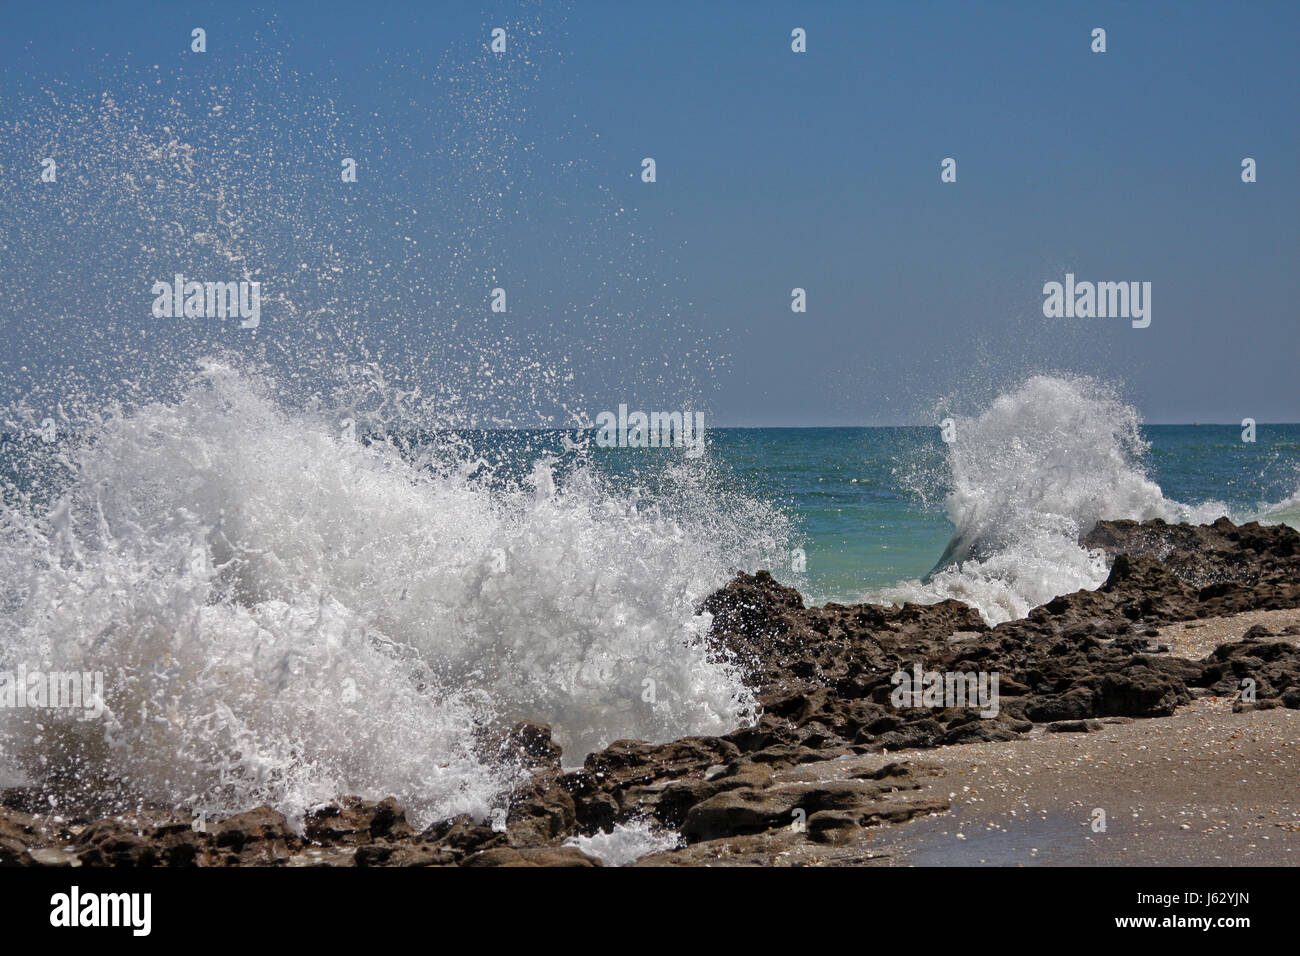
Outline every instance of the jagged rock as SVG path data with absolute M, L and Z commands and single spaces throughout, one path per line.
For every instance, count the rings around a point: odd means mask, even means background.
M 158 850 L 151 839 L 116 820 L 106 819 L 94 823 L 81 833 L 77 842 L 79 847 L 78 857 L 83 865 L 94 866 L 142 867 L 154 866 L 160 862 Z
M 552 775 L 539 774 L 513 795 L 506 819 L 508 843 L 515 848 L 538 846 L 574 833 L 576 821 L 575 801 L 567 789 Z
M 28 850 L 38 844 L 39 838 L 34 824 L 34 817 L 20 811 L 8 811 L 0 815 L 0 866 L 10 866 L 27 865 L 30 861 Z
M 461 865 L 472 867 L 518 867 L 522 866 L 539 867 L 595 867 L 603 865 L 600 860 L 585 854 L 575 847 L 546 847 L 524 848 L 503 847 L 483 851 L 467 858 Z
M 667 743 L 654 745 L 638 741 L 618 740 L 604 750 L 588 755 L 583 768 L 604 785 L 614 780 L 623 784 L 680 776 L 702 765 L 712 765 L 726 762 L 740 755 L 740 751 L 734 744 L 724 738 L 691 736 Z
M 212 831 L 213 842 L 216 848 L 228 852 L 223 862 L 247 865 L 270 865 L 286 862 L 291 855 L 290 847 L 299 841 L 288 826 L 284 816 L 268 807 L 263 806 L 231 817 L 218 823 Z
M 1209 525 L 1169 524 L 1158 519 L 1142 522 L 1128 520 L 1102 521 L 1083 538 L 1084 546 L 1103 549 L 1109 554 L 1153 558 L 1179 580 L 1198 590 L 1229 582 L 1253 588 L 1296 582 L 1295 571 L 1300 554 L 1300 533 L 1285 525 L 1261 525 L 1255 521 L 1238 527 L 1225 517 Z
M 795 824 L 795 810 L 799 808 L 800 791 L 785 787 L 761 791 L 745 788 L 720 793 L 693 806 L 688 813 L 682 827 L 682 833 L 690 843 L 726 836 L 749 834 Z
M 1233 696 L 1242 691 L 1246 679 L 1254 680 L 1256 699 L 1263 700 L 1281 696 L 1287 689 L 1300 684 L 1300 647 L 1284 641 L 1246 639 L 1217 647 L 1204 659 L 1202 672 L 1192 684 L 1205 687 L 1222 696 Z
M 720 793 L 741 788 L 759 790 L 772 785 L 773 771 L 766 765 L 736 761 L 723 770 L 715 774 L 678 780 L 670 783 L 664 788 L 651 808 L 656 818 L 665 826 L 677 829 L 681 827 L 691 809 L 698 804 Z
M 456 853 L 448 849 L 422 844 L 406 845 L 398 843 L 377 843 L 358 847 L 353 857 L 353 861 L 357 867 L 396 866 L 409 867 L 445 866 L 454 864 L 458 858 Z
M 832 843 L 846 842 L 852 838 L 859 825 L 859 820 L 855 814 L 849 812 L 828 810 L 814 813 L 808 819 L 806 825 L 809 837 L 819 842 Z
M 406 820 L 404 811 L 392 797 L 379 802 L 350 797 L 341 800 L 337 803 L 314 809 L 305 815 L 304 836 L 310 842 L 332 845 L 352 845 L 372 842 L 381 839 L 404 839 L 414 832 Z
M 1080 720 L 1069 720 L 1050 723 L 1044 728 L 1045 732 L 1054 733 L 1090 733 L 1100 727 L 1100 722 Z
M 458 861 L 471 854 L 505 843 L 506 835 L 491 828 L 477 823 L 466 814 L 432 824 L 420 836 L 421 841 L 428 844 L 432 850 L 445 850 Z
M 1043 723 L 1050 732 L 1087 732 L 1104 721 L 1165 716 L 1197 695 L 1239 696 L 1252 685 L 1255 699 L 1237 699 L 1234 709 L 1300 708 L 1300 648 L 1258 626 L 1197 662 L 1176 658 L 1151 642 L 1165 624 L 1244 610 L 1300 607 L 1300 534 L 1285 526 L 1235 525 L 1223 518 L 1208 527 L 1125 521 L 1100 522 L 1082 542 L 1108 552 L 1112 568 L 1101 588 L 1056 597 L 1021 619 L 989 628 L 974 609 L 953 599 L 933 605 L 805 607 L 802 597 L 764 572 L 739 575 L 700 605 L 713 616 L 709 639 L 715 655 L 738 667 L 762 707 L 755 719 L 722 737 L 695 736 L 658 744 L 623 740 L 587 757 L 581 770 L 564 772 L 548 725 L 526 721 L 495 737 L 485 731 L 477 744 L 483 754 L 525 774 L 507 799 L 504 832 L 464 816 L 442 820 L 415 834 L 397 802 L 344 798 L 307 814 L 299 837 L 279 814 L 263 806 L 199 832 L 166 809 L 94 821 L 59 805 L 63 823 L 46 825 L 58 801 L 36 787 L 0 791 L 0 864 L 174 865 L 587 866 L 600 864 L 563 841 L 638 819 L 681 830 L 693 846 L 712 840 L 751 841 L 754 859 L 770 841 L 851 842 L 859 828 L 947 809 L 947 800 L 921 787 L 921 769 L 897 761 L 873 773 L 812 783 L 804 768 L 847 755 L 1012 739 Z M 892 675 L 916 666 L 941 673 L 998 674 L 996 716 L 962 699 L 939 707 L 895 706 Z
M 503 742 L 504 746 L 522 757 L 524 765 L 533 770 L 545 769 L 557 771 L 561 768 L 562 748 L 552 740 L 551 728 L 547 724 L 531 721 L 521 721 L 515 725 Z
M 186 866 L 197 865 L 205 848 L 204 836 L 195 831 L 191 822 L 177 821 L 152 828 L 151 838 L 157 848 L 161 864 L 167 866 Z
M 887 819 L 904 819 L 921 812 L 932 812 L 935 806 L 947 807 L 947 801 L 929 797 L 918 801 L 900 800 L 896 795 L 903 791 L 916 790 L 918 785 L 907 768 L 895 766 L 882 782 L 866 779 L 826 781 L 816 783 L 775 785 L 764 789 L 740 788 L 719 793 L 697 804 L 688 812 L 681 831 L 689 842 L 700 842 L 728 836 L 752 834 L 783 827 L 808 828 L 809 822 L 820 816 L 817 830 L 856 827 Z

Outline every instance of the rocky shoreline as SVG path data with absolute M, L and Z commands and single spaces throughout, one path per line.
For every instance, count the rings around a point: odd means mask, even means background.
M 529 781 L 512 792 L 503 830 L 461 816 L 415 831 L 396 802 L 346 799 L 308 814 L 300 834 L 278 813 L 262 807 L 195 830 L 191 816 L 164 810 L 98 819 L 51 815 L 44 795 L 22 787 L 0 791 L 0 865 L 85 866 L 298 865 L 397 866 L 602 865 L 573 843 L 620 824 L 643 822 L 680 836 L 681 846 L 644 858 L 640 865 L 762 862 L 782 853 L 797 863 L 810 847 L 859 846 L 865 829 L 949 810 L 952 797 L 933 783 L 940 771 L 924 762 L 929 748 L 1016 740 L 1030 734 L 1093 732 L 1109 723 L 1169 716 L 1197 699 L 1233 699 L 1233 711 L 1300 709 L 1300 626 L 1275 633 L 1258 624 L 1199 659 L 1176 656 L 1158 638 L 1171 625 L 1250 612 L 1300 609 L 1300 533 L 1285 526 L 1236 525 L 1223 518 L 1209 526 L 1103 521 L 1083 541 L 1112 558 L 1110 576 L 1100 588 L 1055 598 L 1020 620 L 989 628 L 974 609 L 955 600 L 927 606 L 830 605 L 806 609 L 800 594 L 763 573 L 740 575 L 702 604 L 714 617 L 711 641 L 739 665 L 763 708 L 757 722 L 720 737 L 690 737 L 662 744 L 620 740 L 567 772 L 546 725 L 523 722 L 495 746 L 527 767 Z M 983 718 L 975 706 L 897 707 L 891 701 L 891 675 L 919 664 L 929 671 L 999 675 L 997 716 Z M 855 849 L 836 858 L 843 864 L 870 862 L 871 853 Z

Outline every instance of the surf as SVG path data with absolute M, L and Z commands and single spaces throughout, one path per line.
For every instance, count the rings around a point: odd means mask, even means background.
M 1084 376 L 1034 375 L 1003 392 L 978 414 L 955 418 L 955 440 L 946 445 L 944 508 L 954 532 L 930 573 L 866 595 L 871 601 L 932 603 L 953 598 L 973 605 L 989 625 L 1019 618 L 1058 595 L 1101 586 L 1110 571 L 1104 552 L 1083 546 L 1080 541 L 1101 519 L 1162 519 L 1169 522 L 1207 523 L 1225 515 L 1238 520 L 1285 520 L 1295 505 L 1262 506 L 1246 514 L 1217 499 L 1189 504 L 1170 499 L 1150 476 L 1140 414 L 1108 384 Z
M 726 733 L 755 713 L 755 700 L 730 663 L 707 639 L 710 618 L 695 608 L 738 567 L 766 563 L 754 541 L 778 542 L 784 519 L 764 504 L 721 493 L 704 462 L 666 462 L 656 495 L 630 484 L 616 488 L 580 458 L 563 470 L 548 455 L 533 456 L 513 479 L 461 435 L 431 433 L 412 446 L 395 441 L 396 424 L 356 441 L 338 426 L 343 411 L 288 405 L 272 372 L 206 359 L 172 401 L 157 400 L 81 423 L 53 487 L 39 497 L 10 491 L 0 524 L 0 578 L 5 581 L 3 660 L 104 672 L 104 719 L 88 723 L 10 711 L 0 715 L 0 755 L 29 779 L 60 793 L 68 803 L 111 796 L 120 810 L 143 801 L 221 814 L 267 803 L 299 822 L 308 808 L 343 794 L 398 798 L 419 822 L 465 812 L 484 818 L 519 770 L 495 758 L 482 741 L 522 718 L 549 722 L 570 766 L 619 737 L 663 741 L 691 734 Z

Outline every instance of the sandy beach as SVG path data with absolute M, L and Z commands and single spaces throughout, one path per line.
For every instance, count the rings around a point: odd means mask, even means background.
M 640 865 L 883 865 L 962 866 L 1217 865 L 1288 866 L 1300 863 L 1300 713 L 1282 707 L 1234 712 L 1232 699 L 1206 696 L 1163 719 L 1105 718 L 1091 723 L 1089 732 L 1053 732 L 1039 726 L 1019 740 L 952 745 L 907 755 L 924 784 L 922 793 L 950 801 L 949 810 L 862 831 L 846 844 L 827 846 L 789 829 L 743 840 L 718 840 L 643 860 Z M 1300 610 L 1288 609 L 1220 616 L 1160 627 L 1156 643 L 1168 644 L 1172 654 L 1196 660 L 1258 625 L 1277 633 L 1298 624 L 1289 642 L 1300 643 Z M 856 779 L 878 771 L 901 755 L 880 753 L 797 768 L 776 776 L 778 783 Z

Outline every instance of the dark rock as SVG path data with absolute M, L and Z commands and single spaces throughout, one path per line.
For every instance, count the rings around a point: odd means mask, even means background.
M 547 724 L 529 721 L 521 721 L 515 725 L 503 742 L 505 748 L 520 755 L 525 765 L 534 770 L 547 769 L 555 771 L 560 770 L 561 764 L 562 748 L 553 742 L 550 728 Z
M 37 846 L 40 841 L 34 825 L 34 817 L 19 811 L 11 811 L 0 815 L 0 866 L 13 866 L 26 865 L 30 860 L 27 854 L 28 849 Z
M 539 774 L 512 796 L 506 820 L 508 843 L 515 848 L 538 846 L 575 833 L 576 811 L 574 798 L 554 776 Z
M 1078 720 L 1070 721 L 1059 721 L 1048 724 L 1044 729 L 1046 733 L 1089 733 L 1101 726 L 1097 722 Z
M 214 846 L 236 855 L 235 859 L 227 858 L 226 862 L 247 865 L 268 865 L 286 862 L 290 855 L 290 846 L 299 842 L 289 827 L 283 815 L 264 806 L 229 818 L 218 823 L 212 833 Z
M 89 866 L 147 867 L 159 864 L 159 853 L 152 840 L 129 826 L 112 819 L 105 819 L 91 825 L 80 836 L 77 842 L 79 849 L 78 857 L 82 864 Z
M 599 859 L 587 855 L 573 847 L 514 848 L 504 847 L 480 852 L 466 859 L 461 865 L 472 867 L 595 867 L 603 865 Z
M 304 835 L 308 841 L 329 845 L 352 845 L 371 842 L 380 839 L 402 839 L 414 833 L 406 820 L 404 811 L 392 797 L 378 803 L 352 797 L 342 799 L 337 803 L 314 809 L 305 816 Z
M 807 831 L 810 838 L 819 842 L 830 843 L 841 843 L 850 841 L 859 827 L 858 817 L 851 812 L 826 810 L 815 813 L 807 819 Z

